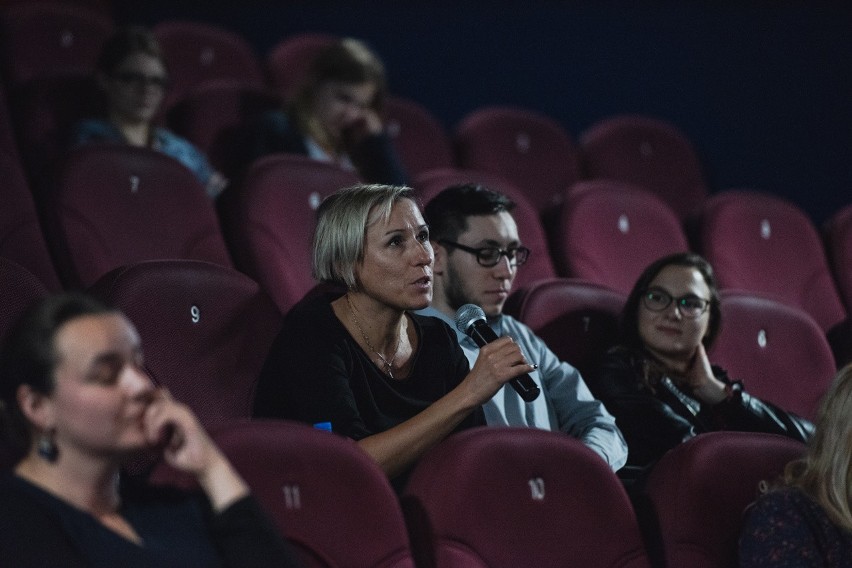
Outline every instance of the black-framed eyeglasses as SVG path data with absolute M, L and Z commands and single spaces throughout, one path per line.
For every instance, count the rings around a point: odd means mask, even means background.
M 144 87 L 150 85 L 164 90 L 169 85 L 169 81 L 168 77 L 155 75 L 148 75 L 138 72 L 128 71 L 126 72 L 119 72 L 114 74 L 112 78 L 120 83 L 137 88 Z
M 501 257 L 506 256 L 510 263 L 516 266 L 521 266 L 527 261 L 531 253 L 530 249 L 522 246 L 505 249 L 497 247 L 486 247 L 476 248 L 470 247 L 451 241 L 442 239 L 437 242 L 442 245 L 452 247 L 475 255 L 479 264 L 484 267 L 492 267 L 497 265 L 500 261 Z
M 693 294 L 689 294 L 676 298 L 661 288 L 650 288 L 642 296 L 643 305 L 649 310 L 657 312 L 665 310 L 674 302 L 681 314 L 686 318 L 695 319 L 699 317 L 708 310 L 711 301 L 707 299 L 701 298 Z

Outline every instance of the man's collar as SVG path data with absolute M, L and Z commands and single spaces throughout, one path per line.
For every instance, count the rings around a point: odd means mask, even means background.
M 419 310 L 415 313 L 426 316 L 437 317 L 444 321 L 462 337 L 466 337 L 466 335 L 457 329 L 456 326 L 455 315 L 451 316 L 443 312 L 432 306 Z M 497 316 L 487 318 L 487 322 L 496 332 L 500 332 L 502 329 L 502 314 Z

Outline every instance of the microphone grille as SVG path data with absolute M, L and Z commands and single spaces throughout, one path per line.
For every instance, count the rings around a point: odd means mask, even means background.
M 473 304 L 465 304 L 458 309 L 457 311 L 455 320 L 457 329 L 461 332 L 466 334 L 468 329 L 472 323 L 478 320 L 485 320 L 485 314 L 483 310 L 480 306 Z

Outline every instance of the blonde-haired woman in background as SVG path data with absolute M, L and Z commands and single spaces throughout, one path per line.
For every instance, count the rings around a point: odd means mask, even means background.
M 852 364 L 841 369 L 823 400 L 814 435 L 804 458 L 788 464 L 781 480 L 759 498 L 749 511 L 740 541 L 740 565 L 745 568 L 758 567 L 819 567 L 836 568 L 852 566 Z
M 265 113 L 250 129 L 249 161 L 268 154 L 280 152 L 300 154 L 322 161 L 333 162 L 347 169 L 353 169 L 364 182 L 403 185 L 407 183 L 407 177 L 385 128 L 382 115 L 387 89 L 384 65 L 364 42 L 351 38 L 345 38 L 332 43 L 318 54 L 288 108 Z

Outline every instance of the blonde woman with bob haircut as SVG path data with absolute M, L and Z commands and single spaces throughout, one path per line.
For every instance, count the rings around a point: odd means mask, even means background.
M 381 185 L 360 185 L 343 189 L 322 202 L 313 244 L 314 272 L 319 281 L 340 285 L 344 292 L 304 300 L 290 311 L 260 376 L 255 402 L 255 416 L 291 419 L 331 428 L 335 432 L 353 438 L 384 470 L 400 490 L 405 482 L 404 474 L 424 452 L 456 430 L 485 424 L 481 405 L 514 376 L 533 371 L 512 339 L 502 338 L 484 347 L 472 371 L 456 339 L 455 333 L 444 321 L 411 313 L 428 306 L 432 298 L 432 272 L 434 257 L 427 227 L 410 188 Z
M 852 364 L 840 370 L 823 399 L 814 435 L 804 458 L 788 464 L 778 484 L 760 497 L 749 512 L 740 543 L 740 563 L 742 567 L 847 567 L 852 565 Z

